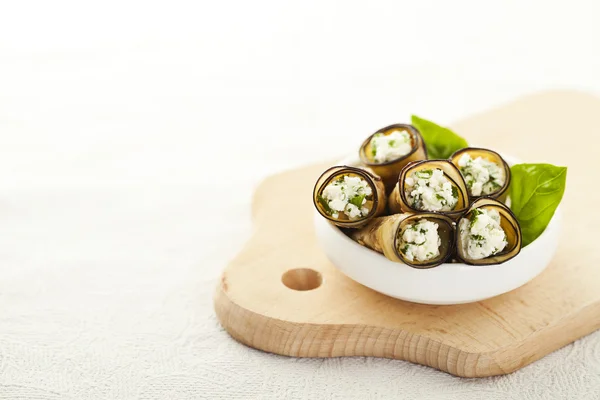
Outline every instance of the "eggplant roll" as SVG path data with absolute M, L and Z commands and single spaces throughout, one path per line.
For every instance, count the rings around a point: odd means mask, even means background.
M 487 196 L 504 201 L 508 193 L 511 177 L 510 167 L 502 157 L 497 153 L 491 150 L 486 149 L 469 147 L 458 151 L 453 154 L 450 159 L 462 174 L 471 198 L 477 198 L 483 196 Z
M 389 199 L 389 208 L 391 213 L 412 212 L 434 212 L 450 216 L 455 218 L 461 215 L 469 205 L 469 198 L 467 188 L 463 178 L 458 169 L 449 160 L 429 160 L 410 163 L 403 169 L 396 185 Z
M 365 224 L 371 219 L 384 213 L 386 209 L 386 198 L 385 189 L 381 178 L 363 169 L 349 166 L 335 166 L 324 172 L 316 182 L 313 192 L 313 202 L 319 213 L 337 226 L 345 228 L 357 228 Z
M 458 221 L 456 236 L 456 258 L 465 263 L 473 265 L 481 265 L 500 264 L 516 256 L 521 250 L 522 242 L 520 226 L 514 214 L 502 203 L 495 199 L 483 197 L 476 200 Z
M 422 137 L 418 130 L 411 125 L 403 124 L 394 124 L 381 129 L 370 136 L 364 141 L 359 150 L 359 156 L 362 163 L 383 179 L 385 185 L 388 193 L 392 190 L 403 167 L 411 161 L 422 160 L 428 159 L 425 145 Z
M 452 219 L 442 215 L 430 213 L 420 214 L 397 214 L 374 219 L 361 229 L 352 231 L 351 238 L 360 244 L 385 255 L 391 261 L 403 263 L 412 267 L 422 269 L 435 267 L 445 262 L 452 255 L 454 243 L 454 229 Z

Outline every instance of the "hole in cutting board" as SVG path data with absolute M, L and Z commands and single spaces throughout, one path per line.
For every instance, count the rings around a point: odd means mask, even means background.
M 318 288 L 322 283 L 322 277 L 320 272 L 307 268 L 290 269 L 282 275 L 282 281 L 284 285 L 293 290 L 304 291 L 312 290 Z

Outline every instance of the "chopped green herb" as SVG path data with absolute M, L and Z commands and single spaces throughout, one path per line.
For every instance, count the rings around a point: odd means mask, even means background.
M 470 223 L 470 227 L 473 227 L 477 219 L 477 217 L 483 213 L 482 211 L 478 209 L 474 209 L 471 213 L 469 217 Z
M 367 195 L 363 194 L 361 195 L 357 195 L 350 199 L 350 203 L 358 207 L 361 207 L 366 196 Z
M 326 199 L 319 195 L 318 198 L 318 200 L 321 205 L 327 214 L 332 215 L 334 212 L 330 207 Z
M 482 241 L 485 240 L 485 237 L 481 235 L 471 235 L 471 238 L 478 241 Z
M 452 186 L 452 194 L 453 198 L 458 198 L 458 188 L 457 190 L 456 186 Z
M 392 147 L 396 144 L 396 140 L 393 139 L 389 141 L 389 146 Z
M 426 169 L 428 170 L 423 170 L 417 171 L 415 172 L 415 176 L 422 179 L 427 179 L 432 177 L 433 171 L 430 169 Z

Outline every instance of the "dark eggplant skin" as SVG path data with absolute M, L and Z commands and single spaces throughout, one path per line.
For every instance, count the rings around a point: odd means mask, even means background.
M 458 162 L 461 156 L 466 153 L 472 156 L 470 157 L 475 158 L 479 156 L 494 162 L 499 165 L 501 165 L 505 173 L 505 182 L 503 186 L 493 193 L 487 195 L 473 196 L 469 193 L 470 198 L 474 201 L 478 198 L 485 197 L 490 197 L 498 200 L 502 202 L 505 202 L 508 195 L 511 179 L 511 170 L 509 165 L 500 154 L 490 149 L 474 147 L 468 147 L 459 150 L 452 154 L 449 159 L 460 171 L 460 168 Z
M 368 137 L 362 144 L 359 150 L 359 156 L 361 163 L 369 168 L 376 174 L 381 177 L 385 185 L 387 194 L 393 190 L 401 171 L 409 162 L 427 159 L 427 152 L 423 138 L 417 128 L 408 124 L 393 124 L 380 129 Z M 411 136 L 412 146 L 411 152 L 397 159 L 382 163 L 375 163 L 370 156 L 371 152 L 370 142 L 374 135 L 381 133 L 390 133 L 397 130 L 406 131 Z
M 501 264 L 515 257 L 520 253 L 522 246 L 522 236 L 520 226 L 516 217 L 510 209 L 503 203 L 491 197 L 480 197 L 472 203 L 468 210 L 457 221 L 455 237 L 455 258 L 460 262 L 470 265 L 478 265 L 480 266 Z M 487 208 L 492 207 L 499 211 L 501 218 L 501 226 L 507 236 L 508 246 L 500 253 L 493 256 L 477 260 L 469 259 L 461 250 L 460 220 L 467 217 L 475 208 Z
M 335 166 L 328 169 L 320 176 L 315 184 L 313 191 L 313 203 L 318 212 L 325 218 L 335 225 L 341 228 L 359 228 L 364 225 L 370 220 L 385 213 L 387 205 L 387 199 L 384 185 L 380 177 L 362 168 L 343 165 L 344 166 Z M 366 181 L 372 189 L 373 197 L 373 205 L 368 215 L 360 219 L 354 220 L 343 220 L 334 218 L 326 213 L 318 199 L 324 188 L 337 177 L 350 174 L 358 175 Z

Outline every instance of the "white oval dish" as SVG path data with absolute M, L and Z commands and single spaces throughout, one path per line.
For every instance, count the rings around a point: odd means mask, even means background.
M 430 269 L 416 269 L 401 263 L 392 262 L 381 254 L 360 245 L 349 238 L 345 234 L 315 211 L 314 222 L 317 240 L 330 261 L 343 273 L 354 280 L 372 289 L 392 297 L 416 303 L 442 305 L 459 304 L 479 301 L 505 293 L 522 286 L 542 272 L 550 262 L 558 244 L 561 221 L 561 212 L 559 207 L 546 229 L 536 240 L 523 249 L 516 257 L 502 264 L 485 266 L 473 266 L 460 263 L 446 263 Z M 355 165 L 359 162 L 355 158 L 343 159 L 339 165 Z M 515 159 L 503 156 L 509 164 L 515 163 Z

